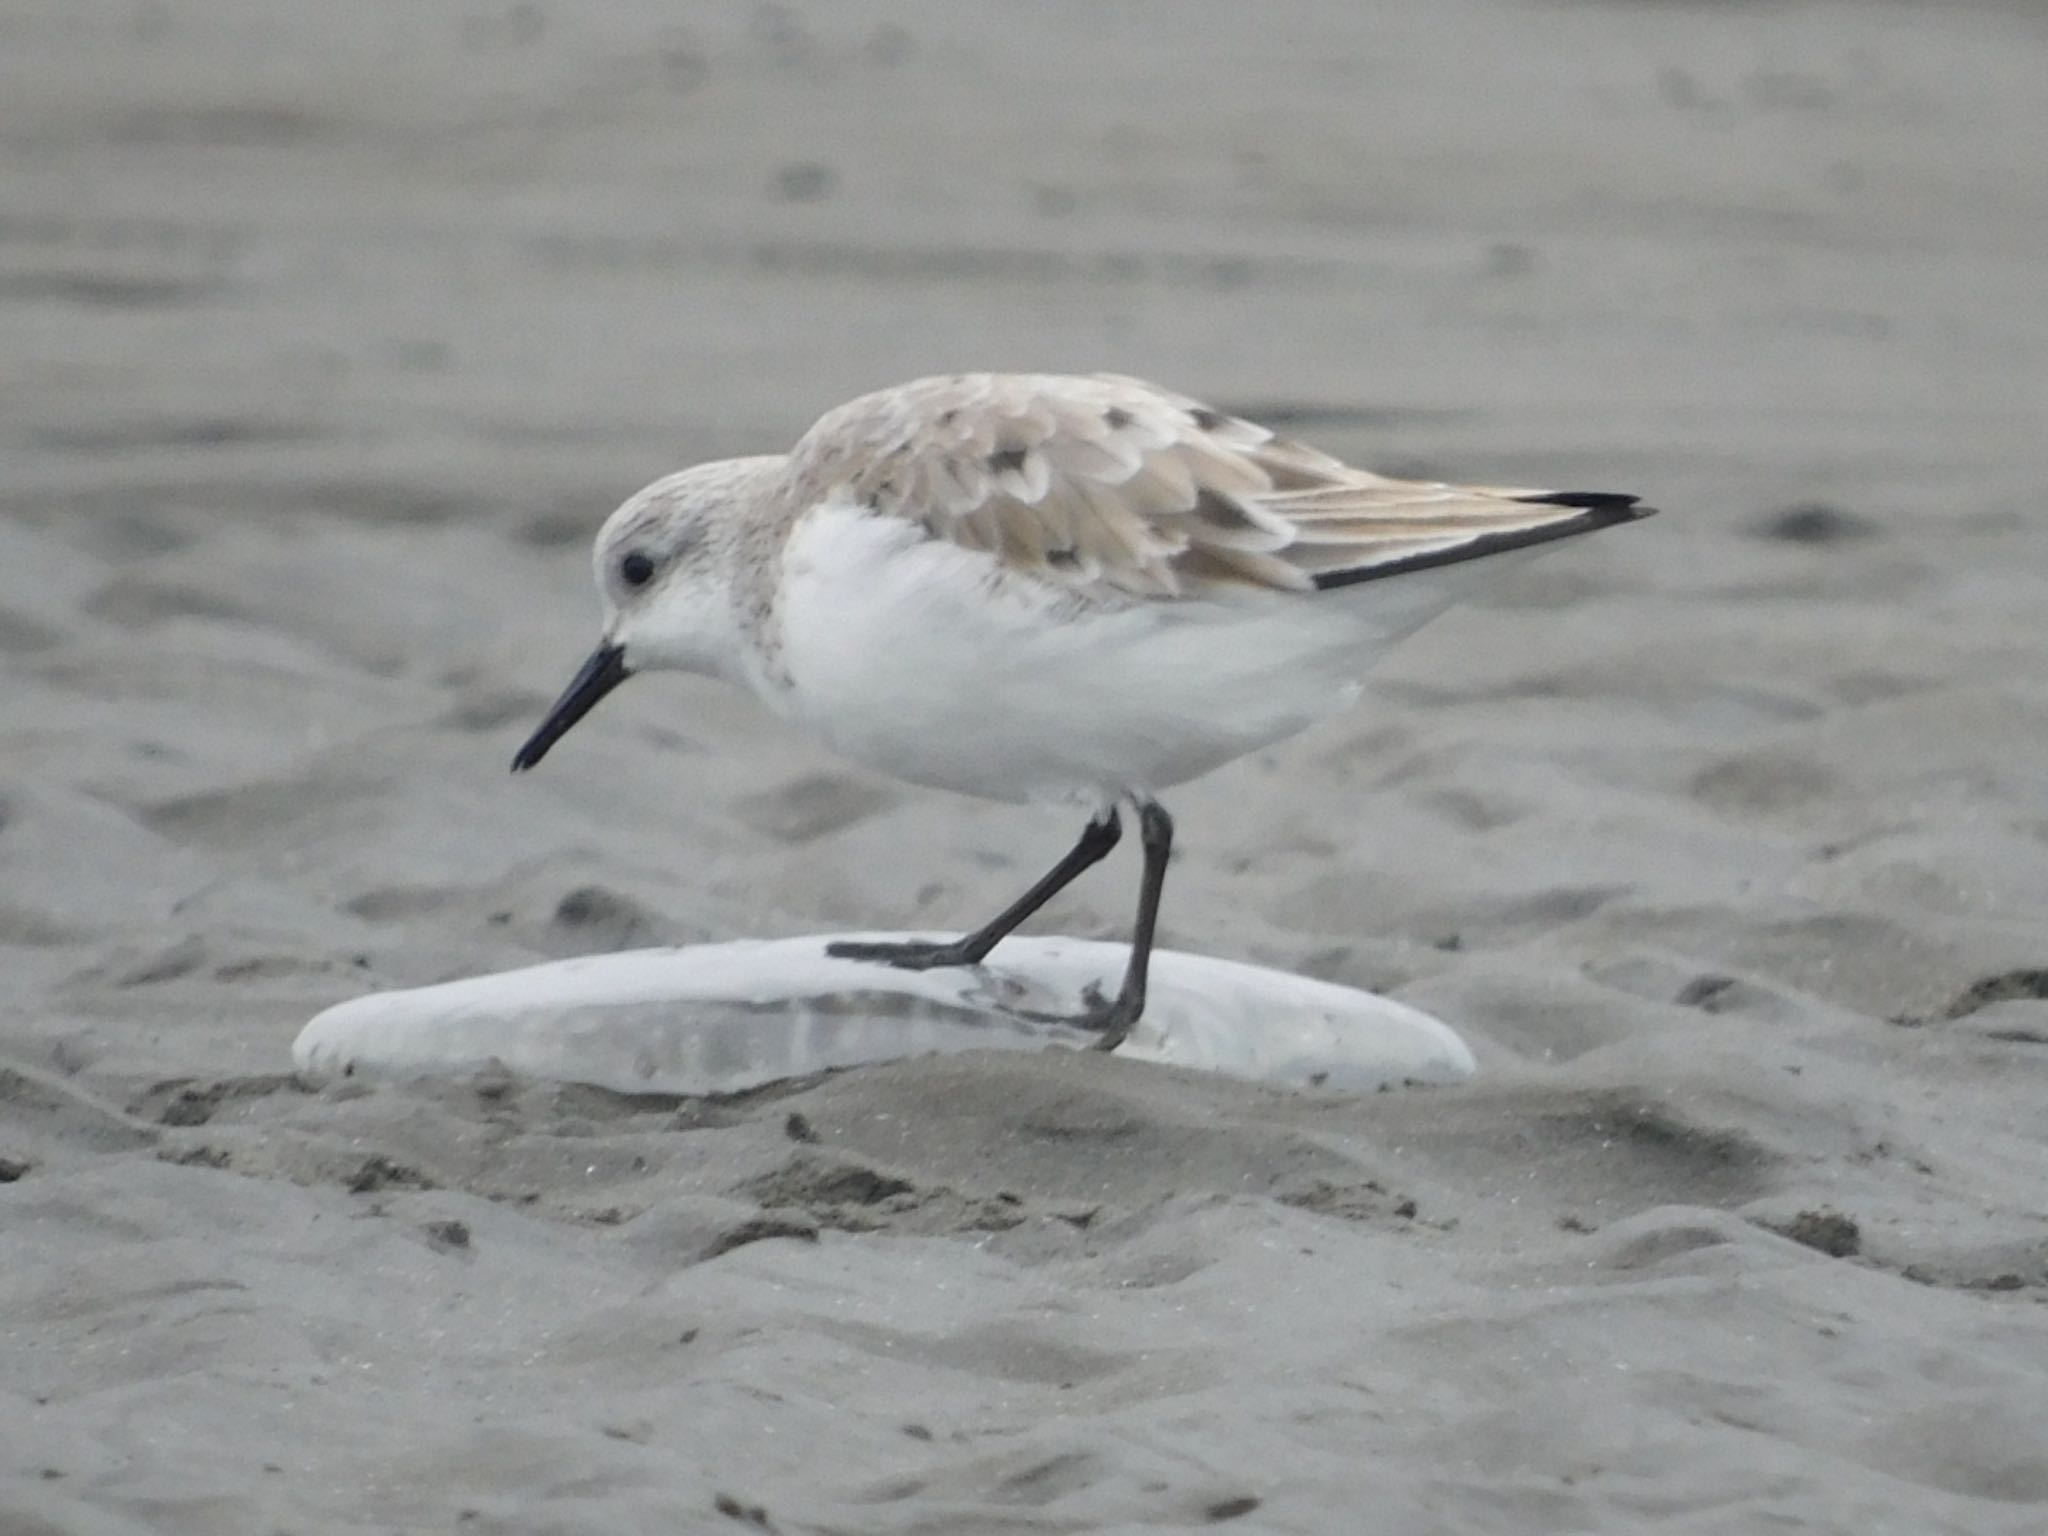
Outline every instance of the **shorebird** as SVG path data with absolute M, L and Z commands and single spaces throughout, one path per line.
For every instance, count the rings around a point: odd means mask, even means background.
M 1174 826 L 1158 794 L 1298 731 L 1350 704 L 1376 655 L 1450 604 L 1472 581 L 1469 563 L 1649 516 L 1634 495 L 1471 486 L 1393 479 L 1361 469 L 1253 423 L 1141 380 L 1117 376 L 966 374 L 923 379 L 858 398 L 825 414 L 788 453 L 706 463 L 653 482 L 603 524 L 593 558 L 605 616 L 602 641 L 512 763 L 526 770 L 631 673 L 676 668 L 739 685 L 849 759 L 911 782 L 1004 801 L 1077 805 L 1089 813 L 1078 842 L 1044 877 L 989 922 L 956 940 L 831 944 L 829 953 L 909 969 L 972 965 L 1120 841 L 1120 806 L 1134 807 L 1145 858 L 1128 965 L 1114 997 L 1096 988 L 1077 1020 L 1112 1048 L 1139 1018 Z

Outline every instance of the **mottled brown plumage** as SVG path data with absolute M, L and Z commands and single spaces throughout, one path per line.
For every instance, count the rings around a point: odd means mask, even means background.
M 1556 493 L 1397 480 L 1349 466 L 1330 455 L 1143 381 L 1119 376 L 970 374 L 929 378 L 861 397 L 824 415 L 791 454 L 785 506 L 791 514 L 841 498 L 916 523 L 932 536 L 996 555 L 1010 569 L 1105 600 L 1194 596 L 1231 584 L 1301 592 L 1373 572 L 1531 542 L 1589 520 L 1585 499 L 1539 500 Z M 1600 498 L 1609 522 L 1644 514 L 1622 498 Z

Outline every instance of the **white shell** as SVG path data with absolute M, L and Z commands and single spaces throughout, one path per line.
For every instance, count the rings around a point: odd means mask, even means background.
M 934 1052 L 1088 1046 L 1092 1035 L 1025 1017 L 1026 1012 L 1073 1013 L 1090 983 L 1114 991 L 1129 951 L 1125 944 L 1050 937 L 1012 937 L 980 968 L 912 972 L 826 956 L 823 946 L 837 938 L 886 939 L 904 935 L 861 934 L 735 942 L 584 957 L 426 987 L 366 995 L 329 1008 L 304 1027 L 292 1052 L 299 1071 L 318 1080 L 347 1074 L 428 1075 L 499 1067 L 524 1076 L 592 1084 L 620 1092 L 690 1094 L 740 1090 L 777 1079 Z M 1475 1072 L 1473 1055 L 1450 1028 L 1406 1005 L 1358 990 L 1229 961 L 1161 949 L 1152 956 L 1147 1010 L 1118 1055 L 1281 1085 L 1363 1091 L 1404 1084 L 1458 1082 Z

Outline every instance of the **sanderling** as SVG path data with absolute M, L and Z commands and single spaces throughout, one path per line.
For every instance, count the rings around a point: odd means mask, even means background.
M 1073 849 L 1011 907 L 954 942 L 834 943 L 832 954 L 914 969 L 979 964 L 1000 940 L 1120 840 L 1119 805 L 1135 807 L 1145 861 L 1128 967 L 1114 999 L 1096 991 L 1081 1021 L 1113 1047 L 1139 1017 L 1173 828 L 1158 793 L 1295 733 L 1352 701 L 1373 657 L 1459 596 L 1474 561 L 1648 516 L 1632 495 L 1475 487 L 1384 478 L 1161 387 L 1121 377 L 974 374 L 929 378 L 859 398 L 824 415 L 789 453 L 701 464 L 648 485 L 606 520 L 594 548 L 604 639 L 512 763 L 525 770 L 631 672 L 680 668 L 743 686 L 844 756 L 902 779 L 999 800 L 1080 804 L 1093 812 Z

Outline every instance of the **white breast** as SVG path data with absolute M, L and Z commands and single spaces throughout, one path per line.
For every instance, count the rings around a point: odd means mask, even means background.
M 911 781 L 1001 800 L 1102 802 L 1162 790 L 1304 728 L 1355 698 L 1360 674 L 1383 648 L 1437 612 L 1456 595 L 1455 566 L 1324 595 L 1246 592 L 1225 598 L 1137 601 L 1110 608 L 1082 605 L 1047 583 L 1005 572 L 995 557 L 931 538 L 916 526 L 848 505 L 826 505 L 804 516 L 786 548 L 777 609 L 788 688 L 774 703 L 846 757 Z

